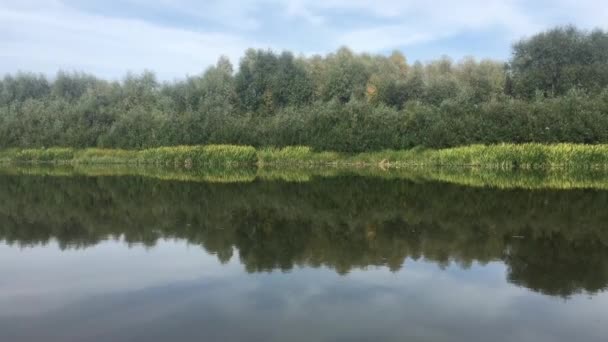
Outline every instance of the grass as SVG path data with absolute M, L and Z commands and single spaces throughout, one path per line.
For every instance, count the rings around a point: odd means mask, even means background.
M 24 173 L 47 173 L 51 175 L 74 174 L 94 176 L 135 175 L 170 180 L 217 182 L 249 182 L 257 179 L 305 182 L 314 177 L 329 177 L 346 174 L 425 181 L 438 181 L 470 186 L 503 188 L 550 189 L 574 189 L 583 188 L 608 190 L 608 145 L 544 144 L 503 144 L 499 145 L 474 145 L 440 150 L 416 149 L 397 151 L 390 150 L 355 154 L 328 152 L 317 152 L 306 146 L 255 149 L 249 146 L 221 145 L 163 147 L 143 150 L 50 148 L 46 149 L 9 149 L 0 151 L 0 164 L 19 164 L 5 168 L 4 173 L 11 169 Z M 63 165 L 68 169 L 54 168 L 39 169 L 46 164 Z M 37 164 L 34 169 L 28 164 Z
M 522 169 L 527 170 L 561 168 L 608 169 L 608 145 L 557 144 L 553 145 L 537 144 L 502 144 L 498 145 L 474 145 L 445 149 L 435 150 L 416 148 L 409 150 L 388 150 L 355 154 L 343 154 L 331 152 L 315 152 L 307 147 L 289 147 L 281 149 L 263 149 L 258 151 L 259 165 L 294 165 L 301 166 L 338 165 L 355 167 L 360 166 L 377 166 L 384 168 L 419 166 L 442 167 L 474 167 L 488 169 L 505 170 Z
M 505 144 L 501 145 L 476 145 L 433 151 L 423 151 L 412 154 L 406 158 L 418 165 L 453 166 L 470 166 L 497 169 L 529 169 L 566 168 L 606 168 L 608 164 L 608 145 L 557 144 L 553 145 L 533 144 Z
M 437 150 L 423 149 L 419 148 L 397 151 L 389 150 L 356 154 L 350 154 L 331 152 L 317 152 L 306 146 L 256 149 L 250 146 L 222 145 L 164 147 L 140 150 L 102 149 L 92 148 L 84 149 L 58 148 L 18 150 L 14 149 L 0 151 L 0 163 L 58 163 L 63 164 L 140 165 L 170 166 L 190 169 L 218 167 L 252 166 L 256 164 L 260 167 L 272 166 L 283 167 L 365 167 L 396 168 L 416 166 L 431 167 L 472 167 L 499 170 L 535 170 L 563 168 L 608 170 L 608 145 L 557 144 L 553 145 L 535 144 L 502 144 L 498 145 L 475 145 Z
M 521 169 L 527 170 L 536 169 L 567 168 L 577 168 L 608 169 L 608 145 L 557 144 L 553 145 L 537 144 L 501 144 L 499 145 L 473 145 L 439 150 L 415 149 L 400 151 L 384 151 L 360 154 L 353 157 L 357 161 L 367 164 L 374 164 L 398 167 L 407 166 L 462 167 L 474 167 L 488 169 L 506 170 Z
M 12 150 L 8 151 L 8 158 L 16 162 L 31 162 L 35 163 L 40 162 L 64 162 L 72 160 L 74 157 L 74 150 L 70 148 L 50 148 L 46 149 L 34 149 Z
M 292 147 L 276 148 L 265 148 L 258 150 L 257 154 L 258 160 L 258 165 L 293 165 L 310 166 L 336 164 L 345 162 L 347 156 L 344 154 L 333 152 L 315 152 L 310 147 L 304 146 L 290 146 Z
M 257 152 L 253 147 L 228 145 L 210 145 L 206 146 L 186 146 L 164 147 L 140 150 L 104 149 L 95 148 L 79 149 L 64 148 L 30 149 L 19 150 L 13 149 L 0 151 L 0 162 L 7 163 L 25 163 L 38 164 L 42 163 L 65 164 L 112 165 L 140 165 L 173 166 L 183 167 L 188 169 L 195 168 L 205 168 L 221 166 L 234 166 L 255 165 L 257 161 Z
M 254 165 L 257 161 L 257 156 L 255 148 L 248 146 L 220 145 L 209 145 L 207 146 L 187 146 L 165 147 L 144 150 L 137 153 L 137 160 L 143 164 L 182 166 L 189 169 L 194 167 Z

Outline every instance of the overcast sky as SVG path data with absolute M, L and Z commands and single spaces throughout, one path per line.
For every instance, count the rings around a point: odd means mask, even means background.
M 344 44 L 359 52 L 387 53 L 395 49 L 403 51 L 410 61 L 418 59 L 424 61 L 445 55 L 458 59 L 467 55 L 486 58 L 508 59 L 510 51 L 510 45 L 519 38 L 556 25 L 574 24 L 583 28 L 608 28 L 608 7 L 605 0 L 459 0 L 433 0 L 417 1 L 395 0 L 170 0 L 0 0 L 0 74 L 13 73 L 19 70 L 41 72 L 53 76 L 58 69 L 83 71 L 107 78 L 120 78 L 128 71 L 154 70 L 161 79 L 173 79 L 200 73 L 221 55 L 226 55 L 236 64 L 247 47 L 268 48 L 278 51 L 285 49 L 308 55 L 333 51 Z

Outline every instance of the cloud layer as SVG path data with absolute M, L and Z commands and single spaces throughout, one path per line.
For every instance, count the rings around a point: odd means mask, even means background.
M 324 53 L 346 44 L 357 51 L 384 53 L 394 49 L 404 50 L 409 59 L 428 59 L 447 53 L 457 58 L 471 54 L 481 57 L 508 59 L 509 45 L 518 38 L 555 25 L 573 24 L 586 28 L 607 27 L 608 9 L 600 0 L 567 0 L 527 2 L 518 0 L 410 1 L 388 0 L 211 0 L 203 2 L 191 0 L 125 0 L 121 1 L 27 0 L 22 1 L 0 0 L 0 74 L 24 70 L 53 74 L 59 69 L 87 71 L 104 77 L 118 78 L 128 71 L 155 70 L 163 80 L 201 72 L 223 54 L 229 56 L 235 63 L 247 47 L 285 49 L 305 54 Z

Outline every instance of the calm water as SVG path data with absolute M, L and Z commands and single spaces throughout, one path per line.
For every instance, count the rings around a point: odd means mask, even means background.
M 306 182 L 257 181 L 227 184 L 160 180 L 141 177 L 61 177 L 0 175 L 0 341 L 536 341 L 606 341 L 608 334 L 608 218 L 608 192 L 591 190 L 505 190 L 349 176 L 321 178 L 315 177 Z

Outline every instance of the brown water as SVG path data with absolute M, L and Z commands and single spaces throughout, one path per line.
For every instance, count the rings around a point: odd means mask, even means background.
M 502 190 L 437 183 L 350 176 L 314 177 L 307 182 L 255 181 L 228 184 L 161 180 L 141 177 L 62 177 L 1 175 L 0 186 L 0 341 L 535 341 L 605 341 L 608 334 L 608 244 L 608 192 L 596 190 Z

